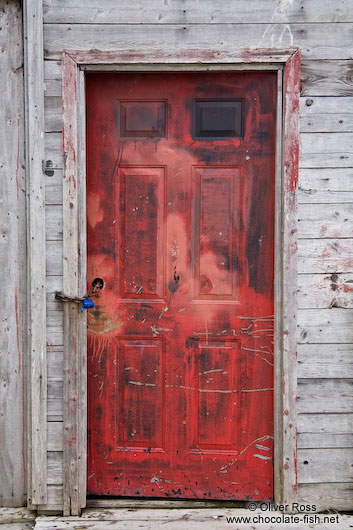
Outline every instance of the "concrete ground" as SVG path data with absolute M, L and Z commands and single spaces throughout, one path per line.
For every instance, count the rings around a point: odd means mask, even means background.
M 95 509 L 89 508 L 84 510 L 81 517 L 67 517 L 38 515 L 23 508 L 15 509 L 1 508 L 0 513 L 0 530 L 123 530 L 153 530 L 157 529 L 172 530 L 215 530 L 219 529 L 250 530 L 353 530 L 353 515 L 335 514 L 285 514 L 278 512 L 270 512 L 252 511 L 243 509 L 213 508 L 170 508 L 166 509 L 134 508 Z

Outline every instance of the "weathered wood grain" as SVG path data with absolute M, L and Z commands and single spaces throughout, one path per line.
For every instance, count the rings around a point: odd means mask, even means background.
M 18 0 L 8 3 L 2 0 L 0 6 L 2 31 L 0 33 L 0 68 L 3 73 L 2 86 L 0 98 L 0 268 L 3 280 L 0 287 L 1 306 L 0 317 L 2 328 L 0 335 L 0 372 L 1 376 L 0 395 L 0 438 L 1 442 L 0 461 L 0 506 L 21 506 L 25 500 L 25 436 L 23 419 L 25 412 L 24 382 L 26 366 L 26 222 L 24 155 L 24 115 L 22 19 L 21 4 Z
M 300 204 L 298 207 L 298 238 L 350 238 L 353 234 L 353 203 L 349 204 L 336 204 Z
M 63 452 L 63 422 L 48 422 L 47 428 L 48 438 L 48 451 L 51 452 L 55 451 L 56 452 Z
M 58 59 L 63 50 L 89 50 L 93 49 L 102 51 L 119 50 L 150 50 L 154 55 L 161 50 L 186 51 L 191 52 L 195 50 L 227 50 L 227 53 L 235 53 L 240 49 L 253 48 L 280 48 L 297 47 L 302 48 L 304 59 L 351 59 L 353 52 L 353 23 L 323 24 L 286 23 L 276 24 L 222 24 L 221 28 L 216 24 L 209 24 L 206 32 L 203 25 L 193 24 L 177 24 L 159 25 L 158 29 L 154 24 L 132 24 L 119 26 L 119 32 L 115 24 L 106 24 L 103 32 L 101 24 L 44 24 L 44 52 L 46 58 Z M 331 35 L 328 42 L 327 34 Z M 196 62 L 198 58 L 195 53 Z
M 353 202 L 353 168 L 320 168 L 306 169 L 302 168 L 299 173 L 298 203 L 316 204 L 349 203 Z
M 353 167 L 353 133 L 328 133 L 300 133 L 301 143 L 300 168 L 306 168 L 347 167 Z
M 82 0 L 45 0 L 43 6 L 45 23 L 64 23 L 135 24 L 143 23 L 148 24 L 188 24 L 192 23 L 205 24 L 233 23 L 237 24 L 252 23 L 313 22 L 344 22 L 353 21 L 353 9 L 350 3 L 340 0 L 333 2 L 322 2 L 322 0 L 302 0 L 291 3 L 284 3 L 277 0 L 253 0 L 249 3 L 245 0 L 238 1 L 236 7 L 228 6 L 226 10 L 223 0 L 205 0 L 200 4 L 185 5 L 176 0 L 172 0 L 167 3 L 157 2 L 151 2 L 148 6 L 141 0 L 135 2 L 133 6 L 128 4 L 123 0 L 105 0 L 98 4 L 90 0 L 83 7 Z
M 298 274 L 298 305 L 299 309 L 318 308 L 353 308 L 353 273 L 343 273 L 339 274 Z
M 301 74 L 301 96 L 352 96 L 353 80 L 353 60 L 339 61 L 324 60 L 320 61 L 308 61 L 302 63 Z
M 35 512 L 29 510 L 25 508 L 16 508 L 0 507 L 0 521 L 1 529 L 3 529 L 3 525 L 8 524 L 12 524 L 17 523 L 34 521 L 35 517 Z
M 63 252 L 62 243 L 57 241 L 46 241 L 46 264 L 47 276 L 63 276 L 63 265 L 62 261 L 63 257 Z
M 63 350 L 62 346 L 48 346 L 47 350 L 48 368 L 48 379 L 59 379 L 63 377 Z
M 353 433 L 347 434 L 340 434 L 304 433 L 298 435 L 298 448 L 312 449 L 329 448 L 353 448 Z
M 238 517 L 245 522 L 237 522 L 235 527 L 239 530 L 248 530 L 250 527 L 255 530 L 280 530 L 284 529 L 284 524 L 280 522 L 268 524 L 268 522 L 254 522 L 249 523 L 249 519 L 242 519 L 251 516 L 258 516 L 261 521 L 265 520 L 264 512 L 259 509 L 255 512 L 244 509 L 226 509 L 218 508 L 192 509 L 135 510 L 122 509 L 102 510 L 79 519 L 55 517 L 38 517 L 36 523 L 36 530 L 48 530 L 54 527 L 60 530 L 70 530 L 82 525 L 88 530 L 109 529 L 115 526 L 122 530 L 131 529 L 137 527 L 141 529 L 162 528 L 167 528 L 171 530 L 192 530 L 199 529 L 201 525 L 207 530 L 218 528 L 225 528 L 233 522 L 228 523 L 227 518 Z M 309 525 L 314 530 L 333 530 L 337 525 L 337 518 L 331 514 L 334 523 L 330 522 L 330 515 L 325 516 L 329 518 L 324 520 L 325 514 L 320 514 L 321 519 L 320 523 Z M 339 515 L 339 530 L 349 530 L 352 519 L 350 515 Z M 294 523 L 297 530 L 307 530 L 308 524 Z
M 353 309 L 333 308 L 329 309 L 302 309 L 298 311 L 298 343 L 304 343 L 353 343 Z
M 26 1 L 23 6 L 24 19 L 25 85 L 26 135 L 26 166 L 28 195 L 27 200 L 27 241 L 29 274 L 28 279 L 28 350 L 30 354 L 28 373 L 28 423 L 29 427 L 28 446 L 28 488 L 27 497 L 29 504 L 40 504 L 46 502 L 47 489 L 46 446 L 47 385 L 46 346 L 45 281 L 45 259 L 46 254 L 45 235 L 45 179 L 42 166 L 44 158 L 44 85 L 43 62 L 43 30 L 42 3 Z
M 48 380 L 48 422 L 63 422 L 63 381 L 58 381 Z
M 318 433 L 341 434 L 351 434 L 353 430 L 353 413 L 341 413 L 339 414 L 325 413 L 319 414 L 298 414 L 298 429 L 300 433 Z
M 353 97 L 313 97 L 315 98 L 302 97 L 300 101 L 300 132 L 353 132 Z
M 302 380 L 298 381 L 298 413 L 351 413 L 353 405 L 353 381 L 350 379 L 332 379 L 330 380 L 322 379 Z
M 46 227 L 46 241 L 63 241 L 63 209 L 61 205 L 46 205 L 45 209 Z
M 63 499 L 63 485 L 50 485 L 49 483 L 48 488 L 48 495 L 47 493 L 48 499 L 46 505 L 40 506 L 38 508 L 38 513 L 51 513 L 56 512 L 60 515 L 62 513 Z
M 33 521 L 29 523 L 7 523 L 1 524 L 1 530 L 32 530 L 34 523 L 34 521 Z
M 298 347 L 298 378 L 302 379 L 345 378 L 353 378 L 353 344 L 299 344 Z M 353 423 L 352 430 L 353 432 Z
M 45 132 L 58 132 L 62 131 L 62 96 L 46 96 L 45 99 Z
M 47 345 L 51 347 L 52 346 L 60 346 L 62 349 L 64 340 L 63 335 L 63 331 L 62 327 L 56 326 L 57 327 L 47 329 Z
M 341 483 L 306 484 L 299 484 L 299 500 L 306 504 L 315 504 L 317 510 L 333 509 L 338 510 L 352 510 L 353 487 L 353 483 Z
M 300 239 L 298 242 L 298 273 L 332 273 L 351 272 L 353 269 L 353 239 Z
M 298 469 L 301 483 L 344 482 L 353 482 L 353 448 L 333 448 L 329 449 L 300 449 L 298 452 Z
M 63 483 L 63 452 L 59 451 L 54 451 L 52 452 L 48 452 L 48 484 L 59 485 Z

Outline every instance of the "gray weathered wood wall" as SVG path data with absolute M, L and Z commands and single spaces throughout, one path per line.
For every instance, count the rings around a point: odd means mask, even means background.
M 262 47 L 300 47 L 302 51 L 300 137 L 301 141 L 298 218 L 299 230 L 298 290 L 299 294 L 298 371 L 299 452 L 298 469 L 300 499 L 322 508 L 353 509 L 353 501 L 353 171 L 353 2 L 342 0 L 240 0 L 231 2 L 224 0 L 153 0 L 148 3 L 138 0 L 131 4 L 123 0 L 43 0 L 44 17 L 46 164 L 48 351 L 48 506 L 60 506 L 62 497 L 62 397 L 63 353 L 62 308 L 54 299 L 54 291 L 62 289 L 62 144 L 61 55 L 63 50 L 116 50 L 120 49 L 180 51 L 198 49 L 211 50 L 215 48 L 231 50 Z
M 26 332 L 26 208 L 24 158 L 24 105 L 22 16 L 20 0 L 0 1 L 0 61 L 1 81 L 0 104 L 0 267 L 1 274 L 0 291 L 0 319 L 1 323 L 0 342 L 0 506 L 22 506 L 25 501 L 25 400 L 24 396 Z

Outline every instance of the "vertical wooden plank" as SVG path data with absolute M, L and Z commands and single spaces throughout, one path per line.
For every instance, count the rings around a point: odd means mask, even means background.
M 46 338 L 45 253 L 45 177 L 42 169 L 44 158 L 44 87 L 43 64 L 43 21 L 41 0 L 25 0 L 24 5 L 25 52 L 26 110 L 26 158 L 27 180 L 27 219 L 28 275 L 28 350 L 30 354 L 30 363 L 28 374 L 29 435 L 28 440 L 29 471 L 28 476 L 28 504 L 45 504 L 47 499 L 47 441 L 46 437 L 47 383 Z
M 87 247 L 86 242 L 86 129 L 85 131 L 86 119 L 85 84 L 85 75 L 83 71 L 79 71 L 78 76 L 78 100 L 77 105 L 78 119 L 78 186 L 79 192 L 78 213 L 79 217 L 78 222 L 78 241 L 79 253 L 78 276 L 79 291 L 83 296 L 86 292 Z M 87 467 L 87 313 L 85 312 L 80 316 L 79 331 L 79 375 L 80 379 L 79 384 L 79 423 L 78 428 L 79 452 L 79 477 L 80 507 L 83 508 L 86 506 L 87 475 L 86 471 Z
M 63 140 L 64 162 L 63 197 L 63 285 L 64 293 L 72 297 L 79 296 L 79 218 L 78 214 L 79 200 L 78 174 L 77 161 L 78 154 L 77 117 L 77 65 L 68 54 L 64 52 L 62 64 L 63 82 Z M 79 471 L 80 463 L 79 431 L 80 399 L 80 359 L 79 355 L 81 318 L 80 305 L 73 303 L 64 303 L 64 397 L 63 410 L 64 432 L 64 447 L 63 476 L 64 486 L 63 491 L 64 515 L 76 515 L 80 513 Z
M 285 67 L 284 90 L 283 157 L 283 239 L 282 286 L 282 379 L 283 383 L 282 432 L 282 463 L 283 467 L 282 486 L 282 503 L 290 505 L 297 500 L 297 356 L 297 345 L 296 296 L 297 270 L 297 203 L 296 192 L 298 177 L 299 139 L 299 107 L 300 85 L 300 50 L 297 50 L 288 60 Z
M 0 5 L 2 30 L 0 34 L 0 69 L 3 73 L 0 110 L 0 205 L 0 268 L 3 280 L 0 285 L 0 320 L 2 324 L 2 331 L 0 335 L 0 372 L 1 376 L 0 395 L 0 438 L 1 442 L 0 463 L 0 506 L 22 506 L 25 501 L 26 486 L 25 482 L 24 377 L 24 354 L 26 343 L 26 223 L 24 149 L 24 116 L 22 15 L 21 4 L 19 0 L 8 2 L 1 0 Z
M 282 200 L 283 191 L 282 170 L 283 159 L 282 155 L 283 141 L 283 71 L 279 69 L 277 80 L 277 105 L 276 128 L 276 160 L 275 213 L 275 243 L 274 302 L 275 313 L 274 340 L 274 497 L 276 500 L 281 498 L 282 486 L 283 457 L 282 438 L 282 431 L 283 427 L 282 416 L 282 395 L 283 391 L 282 382 L 282 286 L 283 279 L 282 274 L 282 219 L 283 215 Z

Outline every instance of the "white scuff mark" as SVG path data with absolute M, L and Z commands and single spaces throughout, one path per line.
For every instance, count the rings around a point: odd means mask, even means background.
M 99 387 L 99 394 L 102 394 L 104 386 L 104 382 L 100 382 Z
M 150 383 L 146 383 L 138 381 L 130 381 L 132 380 L 128 381 L 128 384 L 132 384 L 138 386 L 155 387 L 156 385 L 157 384 Z
M 136 430 L 133 430 L 130 434 L 131 437 L 134 437 L 137 432 Z
M 253 392 L 270 391 L 272 391 L 275 389 L 271 388 L 260 388 L 258 389 L 243 389 L 240 391 L 246 393 Z
M 155 326 L 152 326 L 150 327 L 154 335 L 159 335 L 159 332 Z
M 146 319 L 145 317 L 142 321 L 143 324 L 146 320 Z
M 255 356 L 256 356 L 268 364 L 268 365 L 273 366 L 274 366 L 274 363 L 273 363 L 267 359 L 256 353 L 255 352 Z
M 143 288 L 141 285 L 136 292 L 136 294 L 140 294 L 142 292 Z
M 222 372 L 223 370 L 223 368 L 219 368 L 221 369 L 216 369 L 208 370 L 203 372 L 199 372 L 199 376 L 200 375 L 211 373 Z
M 258 454 L 254 454 L 253 456 L 263 460 L 272 460 L 272 457 L 270 457 Z
M 260 316 L 256 317 L 250 316 L 237 316 L 236 318 L 240 319 L 251 320 L 255 321 L 274 320 L 274 315 L 268 315 L 266 316 Z
M 199 389 L 199 392 L 210 393 L 219 393 L 228 394 L 237 393 L 237 390 L 229 390 L 211 389 Z
M 178 312 L 181 312 L 185 310 L 187 308 L 184 307 L 180 309 L 179 308 Z
M 268 447 L 260 444 L 256 444 L 256 447 L 261 450 L 269 451 L 271 449 Z
M 133 369 L 133 367 L 126 367 L 125 369 L 126 371 L 129 370 Z
M 160 484 L 161 480 L 159 477 L 155 476 L 153 476 L 150 481 L 153 485 L 153 483 Z
M 173 331 L 172 329 L 168 328 L 164 328 L 153 326 L 151 326 L 151 328 L 152 332 L 156 335 L 159 335 L 159 332 L 162 331 L 168 332 Z
M 263 354 L 263 353 L 271 355 L 273 355 L 273 352 L 271 350 L 267 351 L 266 352 L 265 348 L 263 349 L 259 349 L 249 348 L 242 346 L 241 345 L 241 349 L 245 350 L 246 351 L 254 352 Z
M 221 468 L 221 472 L 225 472 L 227 471 L 222 471 L 235 464 L 240 457 L 247 451 L 247 449 L 258 442 L 263 442 L 270 439 L 273 439 L 273 436 L 269 435 L 265 435 L 263 436 L 258 438 L 249 443 L 239 454 L 238 456 L 227 463 L 226 465 Z

